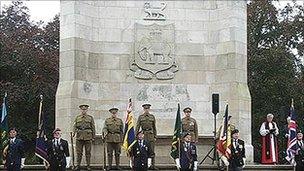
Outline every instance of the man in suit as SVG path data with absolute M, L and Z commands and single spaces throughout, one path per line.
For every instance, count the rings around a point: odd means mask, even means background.
M 131 147 L 130 154 L 130 167 L 134 169 L 134 171 L 146 171 L 151 167 L 152 159 L 151 160 L 152 155 L 152 151 L 150 143 L 146 140 L 144 138 L 144 132 L 141 130 L 139 130 L 137 134 L 137 140 L 135 144 Z
M 24 155 L 24 148 L 23 141 L 15 136 L 17 136 L 17 129 L 15 128 L 11 128 L 9 131 L 9 140 L 8 144 L 3 151 L 5 162 L 4 164 L 8 171 L 20 171 L 22 167 L 23 168 L 25 160 Z
M 243 140 L 239 139 L 239 130 L 235 129 L 231 132 L 232 139 L 231 140 L 231 155 L 229 159 L 229 171 L 242 171 L 245 165 L 246 160 L 245 153 L 245 145 Z
M 68 142 L 65 140 L 61 138 L 61 130 L 58 128 L 56 128 L 53 132 L 53 138 L 48 144 L 47 152 L 49 163 L 50 161 L 50 171 L 65 171 L 69 166 L 70 160 L 69 153 Z
M 295 170 L 298 171 L 303 171 L 304 169 L 304 148 L 303 133 L 299 130 L 297 133 L 297 148 L 298 148 L 296 152 L 295 158 L 296 166 Z
M 175 158 L 176 166 L 180 171 L 197 171 L 198 162 L 197 159 L 197 151 L 195 143 L 191 142 L 192 138 L 191 137 L 191 133 L 184 133 L 183 136 L 183 141 L 180 145 L 180 158 Z

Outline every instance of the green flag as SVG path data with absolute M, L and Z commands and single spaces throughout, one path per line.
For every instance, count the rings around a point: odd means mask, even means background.
M 173 159 L 179 158 L 179 147 L 181 135 L 181 127 L 182 127 L 180 111 L 180 106 L 178 103 L 178 108 L 176 116 L 175 126 L 174 130 L 174 134 L 172 139 L 171 152 L 170 154 Z
M 6 102 L 6 98 L 7 94 L 5 92 L 5 97 L 3 99 L 2 110 L 1 114 L 2 112 L 1 119 L 1 148 L 3 152 L 4 148 L 8 145 L 8 130 L 7 115 Z

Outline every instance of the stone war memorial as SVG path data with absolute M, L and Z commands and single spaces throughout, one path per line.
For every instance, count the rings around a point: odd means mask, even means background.
M 240 131 L 241 138 L 245 140 L 247 161 L 252 163 L 253 157 L 253 148 L 251 144 L 251 98 L 247 83 L 247 25 L 246 1 L 61 1 L 60 36 L 60 78 L 56 98 L 56 127 L 63 128 L 63 138 L 68 139 L 75 118 L 80 112 L 78 105 L 83 104 L 90 104 L 88 113 L 94 117 L 97 134 L 96 140 L 93 142 L 92 157 L 92 164 L 101 164 L 103 157 L 103 151 L 101 135 L 105 119 L 111 116 L 108 110 L 113 107 L 119 108 L 119 117 L 124 121 L 129 97 L 133 102 L 133 111 L 136 120 L 142 112 L 142 104 L 151 103 L 151 112 L 155 115 L 158 134 L 156 144 L 156 164 L 175 164 L 170 157 L 171 144 L 178 102 L 182 108 L 189 107 L 193 109 L 191 116 L 197 120 L 199 136 L 198 149 L 198 161 L 202 159 L 212 147 L 213 141 L 213 133 L 212 94 L 217 92 L 220 96 L 220 111 L 217 117 L 217 128 L 222 122 L 226 103 L 229 103 L 229 113 L 232 117 L 231 121 Z M 122 164 L 128 164 L 127 156 L 123 151 L 122 156 Z

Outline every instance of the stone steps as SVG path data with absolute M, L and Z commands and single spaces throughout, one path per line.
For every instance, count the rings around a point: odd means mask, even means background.
M 293 171 L 293 167 L 289 165 L 247 165 L 244 169 L 244 171 L 275 171 Z M 23 170 L 31 171 L 44 170 L 45 170 L 43 165 L 26 165 L 24 169 Z M 214 165 L 200 165 L 199 168 L 199 170 L 204 171 L 214 171 L 218 170 L 216 166 Z M 162 171 L 174 171 L 176 170 L 174 166 L 175 165 L 158 165 L 160 166 L 156 166 Z M 103 170 L 101 165 L 92 165 L 92 169 L 95 171 L 101 171 Z M 130 167 L 123 165 L 122 168 L 125 171 L 131 171 Z M 3 170 L 3 167 L 0 167 L 0 170 Z

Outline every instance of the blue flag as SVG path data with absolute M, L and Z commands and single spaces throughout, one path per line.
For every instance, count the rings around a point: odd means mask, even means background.
M 4 151 L 8 144 L 8 125 L 7 116 L 6 99 L 7 95 L 5 92 L 5 95 L 3 99 L 1 115 L 1 151 Z

